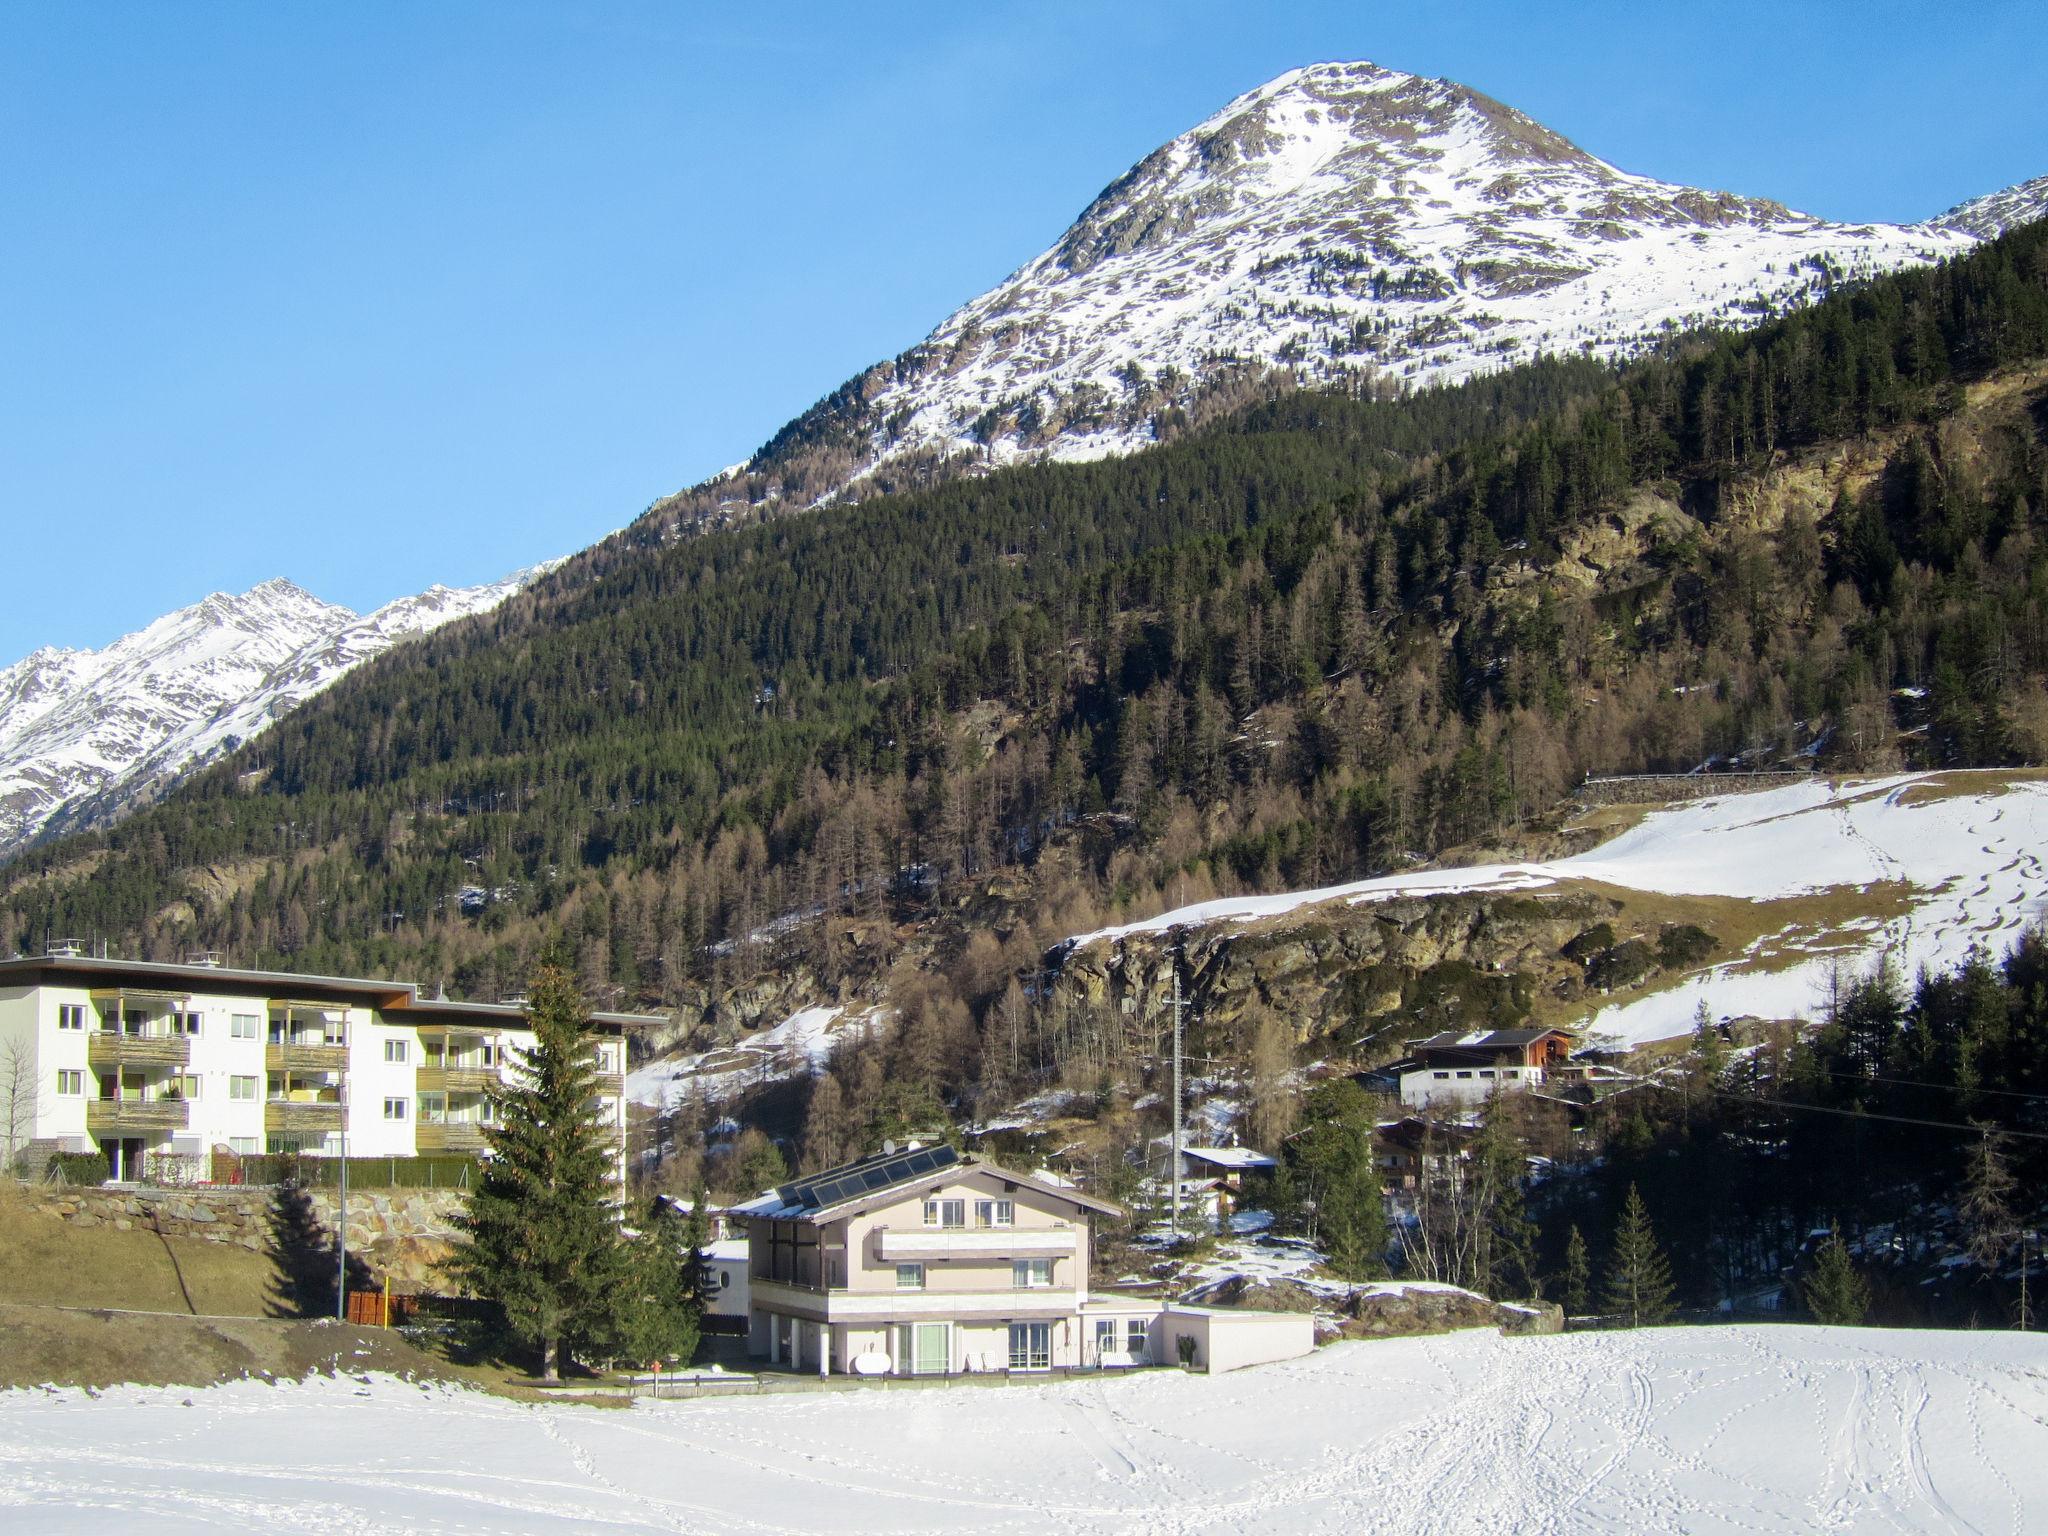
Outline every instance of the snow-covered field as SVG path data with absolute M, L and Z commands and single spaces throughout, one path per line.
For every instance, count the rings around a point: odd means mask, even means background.
M 1907 981 L 1919 967 L 1952 965 L 1978 943 L 1995 955 L 2048 911 L 2048 781 L 1985 771 L 1815 781 L 1758 793 L 1725 795 L 1656 811 L 1613 840 L 1569 859 L 1416 872 L 1318 890 L 1220 899 L 1077 937 L 1080 945 L 1183 926 L 1274 918 L 1326 901 L 1356 904 L 1436 894 L 1533 890 L 1578 880 L 1638 891 L 1766 902 L 1832 891 L 1887 887 L 1904 901 L 1898 916 L 1861 918 L 1825 931 L 1788 931 L 1765 942 L 1773 954 L 1748 953 L 1704 969 L 1676 985 L 1596 1013 L 1586 1026 L 1593 1034 L 1632 1044 L 1686 1033 L 1702 1000 L 1714 1016 L 1798 1017 L 1815 1013 L 1835 966 L 1867 967 L 1886 955 Z
M 2029 1531 L 2048 1522 L 2048 1341 L 2009 1334 L 1731 1327 L 1521 1340 L 1480 1333 L 1332 1347 L 1304 1360 L 1213 1379 L 1173 1374 L 1012 1387 L 811 1395 L 637 1406 L 629 1411 L 523 1406 L 463 1392 L 374 1381 L 0 1396 L 0 1529 L 23 1533 L 256 1531 L 465 1533 L 886 1531 L 1069 1532 L 1640 1532 Z

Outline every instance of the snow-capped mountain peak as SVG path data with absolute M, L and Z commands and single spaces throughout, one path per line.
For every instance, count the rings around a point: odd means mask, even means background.
M 1362 63 L 1323 63 L 1285 73 L 1153 151 L 1104 189 L 1047 250 L 945 320 L 920 344 L 862 374 L 791 423 L 743 468 L 657 509 L 657 524 L 777 499 L 805 505 L 1025 459 L 1094 457 L 1141 448 L 1202 395 L 1246 374 L 1402 388 L 1446 383 L 1546 354 L 1625 355 L 1680 327 L 1753 324 L 1842 280 L 1939 260 L 2048 211 L 2048 177 L 1976 200 L 1920 225 L 1836 224 L 1765 199 L 1691 188 L 1620 170 L 1511 107 L 1463 86 Z
M 44 647 L 0 672 L 0 859 L 53 833 L 106 824 L 260 732 L 284 714 L 392 645 L 494 607 L 560 562 L 549 562 L 483 586 L 458 590 L 438 585 L 364 615 L 322 600 L 282 577 L 263 582 L 241 594 L 213 593 L 97 650 Z

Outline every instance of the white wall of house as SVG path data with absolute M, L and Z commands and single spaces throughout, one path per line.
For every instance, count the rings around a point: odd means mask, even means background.
M 1495 1092 L 1539 1085 L 1545 1077 L 1542 1067 L 1508 1065 L 1500 1067 L 1422 1067 L 1403 1073 L 1400 1080 L 1400 1096 L 1403 1103 L 1422 1108 L 1433 1102 L 1477 1103 L 1483 1101 Z
M 1161 1363 L 1178 1363 L 1181 1338 L 1194 1341 L 1194 1367 L 1212 1374 L 1304 1356 L 1316 1347 L 1313 1314 L 1246 1311 L 1170 1305 L 1163 1310 L 1160 1319 Z

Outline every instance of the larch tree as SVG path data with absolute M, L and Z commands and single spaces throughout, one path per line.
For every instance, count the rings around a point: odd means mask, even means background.
M 542 964 L 529 985 L 529 1020 L 537 1042 L 517 1065 L 514 1081 L 492 1093 L 499 1124 L 486 1130 L 490 1156 L 458 1225 L 470 1238 L 451 1266 L 473 1293 L 498 1300 L 514 1333 L 538 1351 L 544 1380 L 558 1381 L 564 1347 L 601 1338 L 611 1330 L 615 1300 L 629 1267 L 618 1224 L 614 1146 L 596 1108 L 597 1072 L 584 1032 L 589 1012 L 572 975 L 560 965 Z

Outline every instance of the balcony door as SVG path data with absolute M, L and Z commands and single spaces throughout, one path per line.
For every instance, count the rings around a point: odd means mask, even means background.
M 1051 1326 L 1049 1322 L 1012 1323 L 1009 1328 L 1009 1368 L 1013 1371 L 1049 1371 L 1051 1364 Z
M 943 1375 L 949 1372 L 951 1363 L 950 1324 L 943 1322 L 902 1324 L 896 1327 L 897 1370 L 900 1374 L 921 1375 Z

